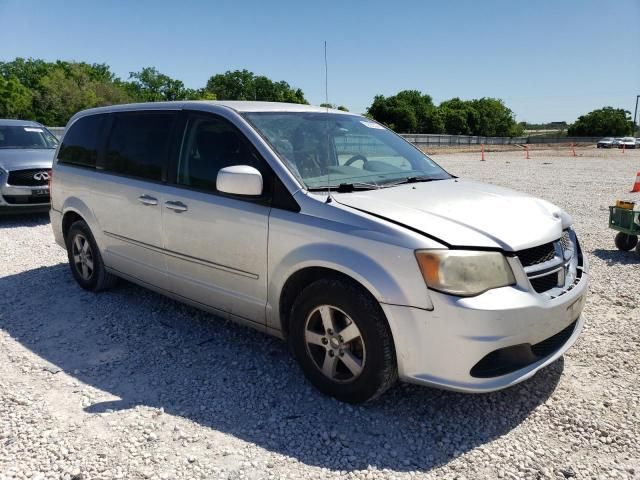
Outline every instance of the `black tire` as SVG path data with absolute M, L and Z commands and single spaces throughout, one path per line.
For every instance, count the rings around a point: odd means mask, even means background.
M 640 243 L 637 243 L 635 249 L 636 253 L 640 256 Z
M 111 288 L 117 283 L 118 278 L 106 271 L 99 249 L 88 225 L 84 221 L 80 220 L 73 223 L 69 229 L 66 239 L 66 243 L 70 268 L 73 275 L 78 284 L 84 289 L 93 292 L 97 292 Z M 78 250 L 83 251 L 86 270 L 84 270 L 82 265 L 77 263 L 75 257 Z M 82 248 L 77 247 L 76 241 L 80 242 L 84 246 L 86 241 L 86 251 Z M 89 260 L 92 266 L 90 271 L 88 265 Z M 89 276 L 84 274 L 90 272 Z M 80 241 L 84 238 L 84 242 Z
M 618 232 L 615 238 L 615 244 L 618 249 L 624 251 L 629 251 L 636 247 L 638 243 L 638 237 L 635 235 L 629 235 L 622 232 Z
M 305 288 L 296 299 L 292 308 L 289 341 L 295 356 L 308 380 L 320 391 L 339 400 L 351 403 L 361 403 L 375 399 L 393 385 L 397 379 L 397 367 L 395 351 L 392 335 L 382 309 L 375 299 L 360 286 L 347 280 L 326 278 L 315 282 Z M 329 306 L 341 318 L 336 318 L 336 323 L 341 321 L 355 324 L 360 335 L 355 341 L 342 344 L 342 338 L 339 334 L 345 332 L 344 327 L 336 331 L 326 346 L 313 345 L 307 341 L 308 326 L 318 313 L 321 306 Z M 318 360 L 318 355 L 327 357 L 337 336 L 341 345 L 338 355 L 330 355 L 339 361 L 334 369 L 336 376 L 343 375 L 348 377 L 351 373 L 342 359 L 362 357 L 361 371 L 351 379 L 334 380 L 323 373 Z M 327 337 L 327 331 L 318 335 Z

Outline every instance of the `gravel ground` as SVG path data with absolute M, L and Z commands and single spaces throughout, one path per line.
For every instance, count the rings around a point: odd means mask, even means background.
M 495 394 L 466 395 L 400 384 L 371 405 L 351 407 L 322 396 L 308 385 L 282 342 L 216 318 L 127 283 L 98 296 L 81 290 L 71 278 L 63 251 L 54 243 L 46 215 L 0 219 L 0 479 L 224 478 L 235 479 L 288 478 L 640 478 L 639 342 L 639 256 L 614 250 L 613 231 L 607 229 L 607 206 L 617 198 L 640 198 L 628 192 L 640 163 L 640 152 L 599 152 L 583 150 L 577 159 L 538 151 L 536 158 L 525 162 L 519 152 L 495 152 L 480 163 L 478 154 L 439 155 L 435 158 L 454 174 L 527 191 L 561 205 L 573 215 L 578 234 L 591 263 L 592 285 L 586 308 L 588 323 L 578 343 L 560 360 L 525 383 Z

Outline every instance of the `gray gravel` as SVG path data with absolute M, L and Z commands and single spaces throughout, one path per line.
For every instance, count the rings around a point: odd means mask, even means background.
M 586 308 L 588 323 L 580 340 L 562 359 L 523 384 L 501 392 L 473 396 L 400 384 L 370 406 L 352 407 L 324 397 L 308 385 L 282 342 L 221 320 L 127 283 L 98 296 L 81 290 L 70 277 L 64 252 L 54 243 L 46 215 L 0 219 L 0 478 L 59 479 L 217 478 L 240 479 L 283 478 L 640 478 L 639 342 L 640 256 L 615 250 L 612 231 L 607 229 L 607 206 L 617 198 L 640 198 L 627 193 L 640 163 L 640 152 L 581 151 L 581 158 L 561 158 L 564 153 L 536 152 L 536 158 L 525 162 L 520 153 L 489 153 L 483 163 L 477 154 L 440 155 L 434 158 L 455 174 L 523 190 L 557 203 L 572 213 L 582 246 L 590 258 L 593 281 Z

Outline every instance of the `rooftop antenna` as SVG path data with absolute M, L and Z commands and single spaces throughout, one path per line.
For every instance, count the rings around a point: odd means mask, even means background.
M 325 39 L 324 44 L 324 58 L 325 80 L 325 106 L 327 115 L 325 127 L 326 127 L 327 143 L 326 142 L 327 178 L 327 198 L 326 203 L 330 203 L 332 201 L 331 194 L 330 170 L 329 167 L 329 124 L 328 119 L 329 107 L 328 84 L 328 74 L 327 51 L 327 43 Z

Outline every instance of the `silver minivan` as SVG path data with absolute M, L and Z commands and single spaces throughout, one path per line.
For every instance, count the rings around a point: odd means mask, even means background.
M 120 277 L 221 316 L 287 339 L 308 380 L 324 393 L 352 403 L 373 399 L 399 380 L 465 392 L 485 392 L 501 389 L 525 380 L 560 357 L 574 343 L 584 325 L 583 309 L 588 280 L 587 265 L 568 214 L 548 202 L 513 191 L 451 176 L 417 148 L 375 121 L 349 113 L 304 105 L 232 101 L 226 102 L 176 102 L 114 106 L 78 112 L 70 121 L 53 165 L 51 222 L 56 241 L 67 250 L 72 274 L 82 287 L 93 292 L 108 288 Z

